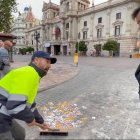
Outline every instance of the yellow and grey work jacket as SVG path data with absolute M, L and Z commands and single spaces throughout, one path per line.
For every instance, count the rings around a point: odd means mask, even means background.
M 41 78 L 38 71 L 39 71 L 37 67 L 36 66 L 32 64 L 33 65 L 23 67 L 21 68 L 15 69 L 9 72 L 5 77 L 0 80 L 0 133 L 9 131 L 10 127 L 11 120 L 14 118 L 25 121 L 25 122 L 29 123 L 33 121 L 33 119 L 36 119 L 37 122 L 42 123 L 44 122 L 43 118 L 41 116 L 35 108 L 35 102 L 34 102 L 36 97 L 39 84 Z

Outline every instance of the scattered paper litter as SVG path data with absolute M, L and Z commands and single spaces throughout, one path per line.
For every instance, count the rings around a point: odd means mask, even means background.
M 52 128 L 63 129 L 72 129 L 80 126 L 86 123 L 87 121 L 87 117 L 84 117 L 82 113 L 81 113 L 79 108 L 77 104 L 71 104 L 70 102 L 64 101 L 66 102 L 59 103 L 55 105 L 54 103 L 50 102 L 45 106 L 41 107 L 40 106 L 38 107 L 40 111 L 42 111 L 45 122 L 47 124 Z M 87 107 L 83 106 L 82 107 L 83 109 L 87 109 Z
M 93 120 L 97 119 L 95 118 L 97 117 L 92 117 Z
M 87 107 L 83 106 L 82 107 L 83 109 L 87 109 Z

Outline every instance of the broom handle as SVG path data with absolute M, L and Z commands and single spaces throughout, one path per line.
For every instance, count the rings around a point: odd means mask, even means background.
M 43 125 L 36 122 L 36 124 L 35 125 L 43 129 L 44 129 Z M 54 129 L 47 127 L 49 128 L 45 128 L 48 129 L 50 131 L 61 131 L 58 129 Z
M 43 125 L 36 122 L 36 124 L 35 125 L 43 129 L 44 129 L 44 126 Z M 51 128 L 47 128 L 45 129 L 52 130 Z

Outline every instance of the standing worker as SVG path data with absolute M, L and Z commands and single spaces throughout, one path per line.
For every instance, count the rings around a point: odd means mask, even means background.
M 3 140 L 13 140 L 13 138 L 16 140 L 20 140 L 25 138 L 25 134 L 24 133 L 20 131 L 21 126 L 16 122 L 16 126 L 15 124 L 15 120 L 14 122 L 13 119 L 18 119 L 24 121 L 30 126 L 35 126 L 37 122 L 38 123 L 41 124 L 44 129 L 49 127 L 44 123 L 44 121 L 42 117 L 39 113 L 36 108 L 35 100 L 37 93 L 40 80 L 40 79 L 46 75 L 48 71 L 52 64 L 56 63 L 57 59 L 55 58 L 49 57 L 51 56 L 47 53 L 42 51 L 39 51 L 34 53 L 31 59 L 31 63 L 27 66 L 11 70 L 9 73 L 0 80 L 0 139 Z M 12 125 L 14 125 L 14 132 L 12 129 Z
M 0 47 L 3 47 L 4 45 L 4 43 L 1 39 L 0 41 Z
M 1 72 L 0 77 L 1 78 L 5 75 L 10 71 L 10 63 L 8 50 L 13 46 L 12 42 L 11 42 L 7 40 L 6 40 L 2 46 L 0 48 L 0 74 Z
M 79 56 L 78 55 L 78 51 L 76 50 L 74 54 L 74 62 L 76 66 L 78 66 L 78 62 Z

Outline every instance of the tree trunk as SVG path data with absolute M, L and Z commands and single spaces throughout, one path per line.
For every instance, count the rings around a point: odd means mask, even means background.
M 109 56 L 112 57 L 113 55 L 113 51 L 111 51 L 113 50 L 109 51 Z

